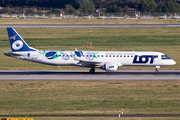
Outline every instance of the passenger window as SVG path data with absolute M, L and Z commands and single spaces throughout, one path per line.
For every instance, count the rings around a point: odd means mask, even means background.
M 115 57 L 115 55 L 112 56 Z
M 104 55 L 100 56 L 103 57 L 103 56 Z
M 118 54 L 117 57 L 119 57 Z
M 112 55 L 108 56 L 111 57 L 111 56 Z
M 106 57 L 108 57 L 107 54 Z

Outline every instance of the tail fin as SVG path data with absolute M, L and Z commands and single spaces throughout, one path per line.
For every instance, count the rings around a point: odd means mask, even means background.
M 36 51 L 38 50 L 29 46 L 28 45 L 21 37 L 16 31 L 14 28 L 7 28 L 7 30 L 8 34 L 11 47 L 12 51 L 12 52 L 16 52 L 29 51 Z

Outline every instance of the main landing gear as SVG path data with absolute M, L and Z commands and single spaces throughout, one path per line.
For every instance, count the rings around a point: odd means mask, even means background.
M 89 73 L 93 74 L 95 72 L 95 68 L 91 68 L 89 71 Z
M 159 70 L 160 66 L 156 66 L 155 73 L 159 73 Z

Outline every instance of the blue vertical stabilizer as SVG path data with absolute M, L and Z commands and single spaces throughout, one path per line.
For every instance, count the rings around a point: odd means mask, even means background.
M 16 31 L 14 28 L 7 28 L 7 30 L 8 34 L 11 47 L 12 51 L 12 52 L 16 52 L 31 51 L 37 51 L 37 49 L 30 47 L 28 45 L 21 37 Z

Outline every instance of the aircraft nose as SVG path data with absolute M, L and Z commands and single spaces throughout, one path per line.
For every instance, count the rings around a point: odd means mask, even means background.
M 170 63 L 173 65 L 175 65 L 177 63 L 173 60 L 172 59 Z

